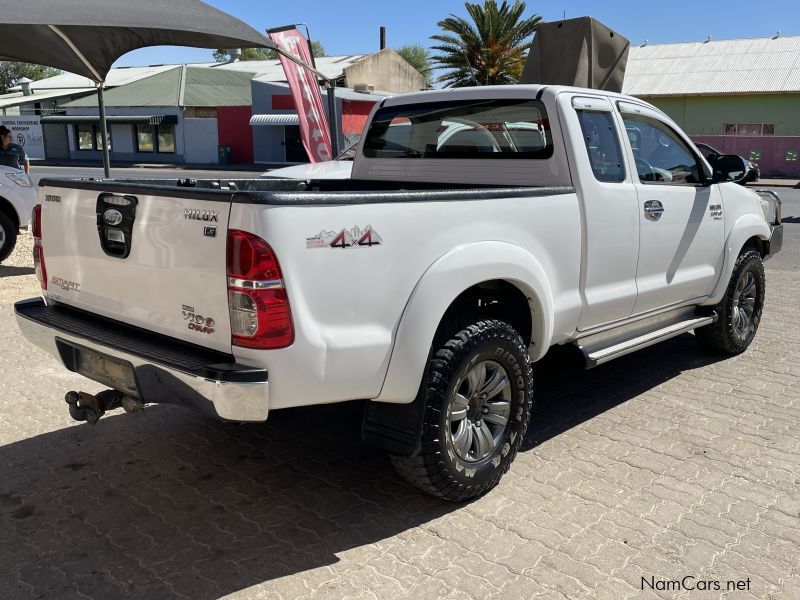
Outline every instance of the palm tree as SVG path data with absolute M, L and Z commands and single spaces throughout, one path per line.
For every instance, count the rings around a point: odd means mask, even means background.
M 450 87 L 461 87 L 473 85 L 477 82 L 482 85 L 496 85 L 517 83 L 521 75 L 532 36 L 542 18 L 537 14 L 523 19 L 526 4 L 520 0 L 516 0 L 511 4 L 505 0 L 499 5 L 496 0 L 484 0 L 483 4 L 464 3 L 472 22 L 452 14 L 437 24 L 444 32 L 431 38 L 441 44 L 432 48 L 440 53 L 431 58 L 435 67 L 448 70 L 436 79 Z

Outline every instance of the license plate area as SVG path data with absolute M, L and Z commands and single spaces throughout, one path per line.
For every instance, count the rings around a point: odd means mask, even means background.
M 61 339 L 56 339 L 58 350 L 65 365 L 69 370 L 128 395 L 140 398 L 134 367 L 130 362 L 124 361 L 72 343 Z

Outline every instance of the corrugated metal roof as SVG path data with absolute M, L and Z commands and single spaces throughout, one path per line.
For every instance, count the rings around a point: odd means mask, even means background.
M 286 77 L 281 64 L 277 59 L 268 61 L 242 61 L 228 64 L 212 63 L 204 65 L 216 69 L 252 71 L 258 73 L 260 80 L 269 81 L 286 81 Z M 351 66 L 366 56 L 361 55 L 353 55 L 320 57 L 315 59 L 316 68 L 328 78 L 337 79 L 343 76 L 345 69 Z
M 159 125 L 178 124 L 178 119 L 176 115 L 142 115 L 120 116 L 106 116 L 107 123 L 112 124 L 142 124 Z M 100 118 L 96 115 L 51 115 L 41 117 L 41 123 L 46 124 L 91 124 L 100 123 Z
M 623 88 L 623 93 L 638 96 L 667 96 L 764 93 L 800 93 L 800 36 L 727 40 L 670 44 L 651 44 L 631 47 Z
M 60 98 L 60 97 L 79 96 L 82 94 L 94 93 L 96 88 L 92 87 L 86 88 L 56 89 L 43 89 L 36 90 L 31 96 L 26 96 L 21 92 L 12 93 L 0 96 L 0 109 Z
M 161 107 L 186 107 L 250 106 L 251 102 L 251 81 L 255 73 L 193 66 L 177 66 L 169 70 L 123 86 L 117 87 L 105 93 L 106 105 L 110 107 L 142 107 L 146 106 Z M 87 97 L 65 104 L 66 108 L 89 107 L 97 107 L 97 98 Z
M 109 88 L 125 84 L 175 68 L 178 65 L 154 65 L 142 67 L 125 67 L 115 68 L 111 70 L 106 80 L 106 87 Z M 65 72 L 59 75 L 31 82 L 31 90 L 53 90 L 77 88 L 95 88 L 95 83 L 88 78 Z M 22 89 L 18 87 L 11 90 Z
M 287 80 L 282 66 L 278 60 L 268 61 L 242 61 L 228 64 L 210 63 L 187 65 L 162 65 L 138 69 L 112 69 L 109 75 L 110 86 L 115 85 L 105 95 L 107 106 L 189 106 L 193 107 L 244 106 L 251 104 L 251 81 L 255 76 L 259 81 L 278 82 Z M 318 69 L 327 76 L 335 79 L 341 76 L 345 69 L 366 55 L 348 55 L 316 58 L 316 64 Z M 98 103 L 93 96 L 69 102 L 66 107 L 94 107 Z M 73 75 L 63 75 L 43 81 L 67 77 L 76 83 L 84 79 Z M 122 72 L 128 72 L 130 81 L 125 82 Z
M 297 113 L 287 113 L 285 114 L 257 114 L 252 116 L 249 124 L 252 126 L 282 126 L 299 125 L 299 117 Z
M 357 101 L 368 101 L 377 102 L 385 98 L 396 94 L 388 92 L 377 90 L 368 93 L 356 92 L 353 88 L 335 87 L 335 94 L 338 99 Z M 290 93 L 289 88 L 287 83 L 272 81 L 268 79 L 263 79 L 257 76 L 254 81 L 279 88 L 285 89 L 285 93 Z M 327 90 L 322 90 L 323 97 L 326 97 Z

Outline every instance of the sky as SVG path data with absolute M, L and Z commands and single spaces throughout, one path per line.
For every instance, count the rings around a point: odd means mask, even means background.
M 800 3 L 796 0 L 750 1 L 730 0 L 726 1 L 686 0 L 675 2 L 659 2 L 652 0 L 638 0 L 634 2 L 552 0 L 548 2 L 527 2 L 527 14 L 540 14 L 546 21 L 590 15 L 601 21 L 636 44 L 705 40 L 709 34 L 714 39 L 774 36 L 779 29 L 783 35 L 800 35 Z M 463 0 L 302 0 L 286 1 L 264 0 L 206 0 L 212 5 L 241 19 L 260 31 L 293 23 L 307 23 L 313 38 L 321 41 L 329 55 L 366 54 L 379 50 L 379 26 L 387 27 L 387 45 L 395 48 L 409 44 L 432 45 L 429 37 L 438 31 L 436 23 L 451 14 L 466 16 Z M 140 49 L 123 56 L 115 65 L 123 66 L 212 61 L 210 50 L 171 47 Z

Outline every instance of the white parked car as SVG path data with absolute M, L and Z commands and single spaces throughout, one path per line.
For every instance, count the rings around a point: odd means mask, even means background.
M 31 220 L 31 213 L 37 198 L 36 190 L 27 174 L 18 169 L 0 165 L 0 262 L 6 259 L 14 249 L 19 230 L 28 228 Z
M 370 117 L 347 179 L 167 181 L 44 179 L 34 227 L 36 259 L 43 297 L 16 304 L 17 322 L 25 336 L 68 368 L 110 388 L 99 394 L 68 392 L 66 399 L 74 419 L 94 422 L 113 407 L 136 411 L 146 403 L 174 403 L 231 421 L 265 421 L 273 409 L 364 399 L 363 439 L 389 452 L 401 475 L 422 490 L 459 502 L 492 489 L 509 468 L 527 430 L 533 398 L 535 364 L 555 345 L 573 345 L 589 368 L 691 330 L 706 349 L 729 355 L 745 352 L 759 329 L 766 291 L 763 261 L 781 249 L 783 235 L 779 198 L 731 183 L 746 169 L 741 157 L 720 156 L 713 171 L 685 134 L 664 113 L 639 99 L 590 89 L 519 85 L 427 92 L 385 99 Z

